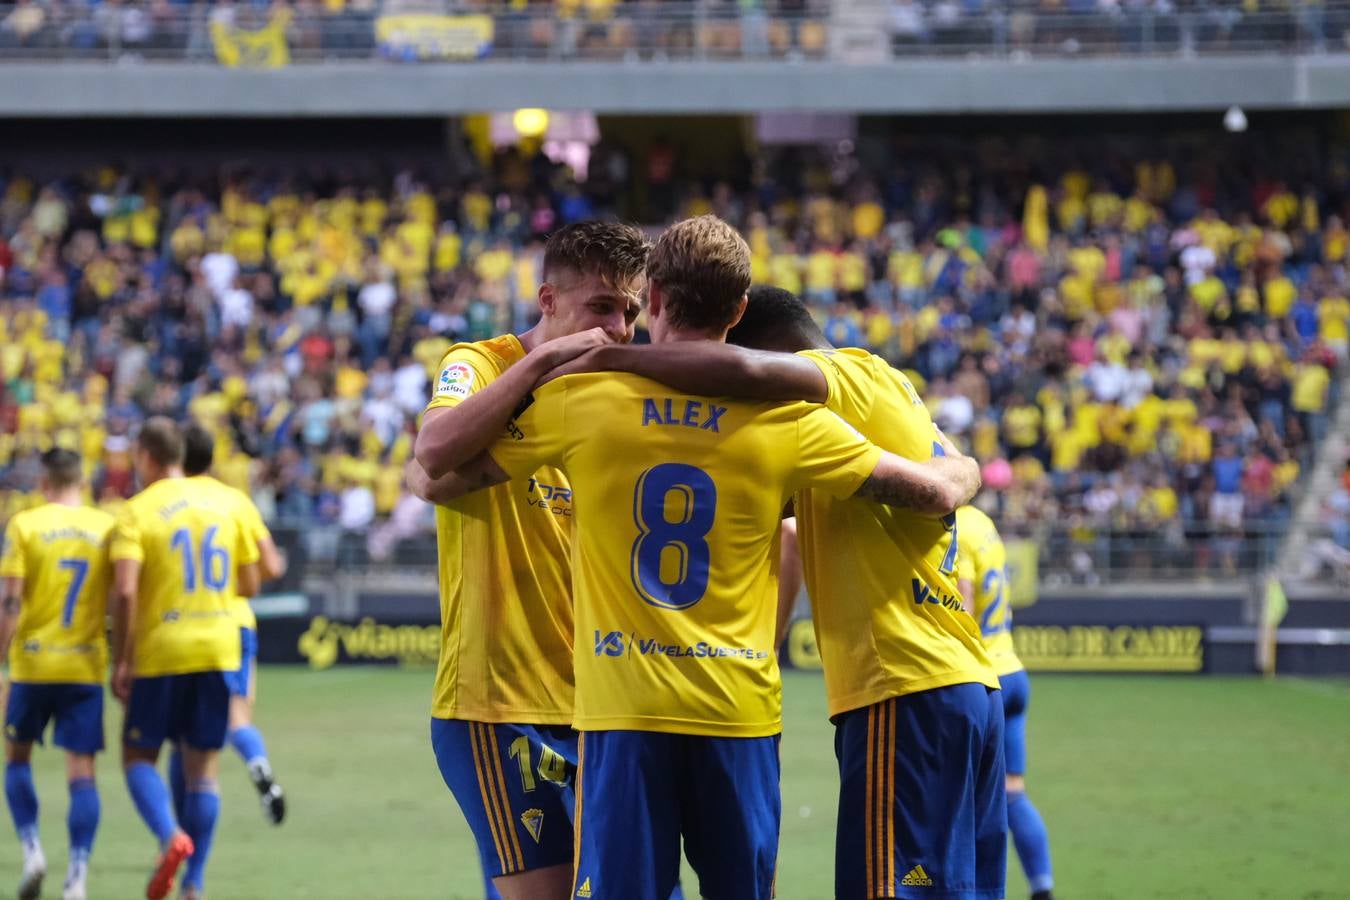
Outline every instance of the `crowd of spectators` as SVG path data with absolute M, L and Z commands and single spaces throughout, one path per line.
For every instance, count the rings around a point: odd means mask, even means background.
M 212 27 L 258 30 L 275 23 L 282 29 L 290 60 L 385 57 L 401 61 L 447 57 L 440 51 L 405 50 L 380 43 L 376 22 L 379 16 L 404 14 L 489 15 L 494 24 L 479 52 L 505 57 L 568 57 L 649 59 L 705 57 L 821 57 L 828 51 L 827 12 L 821 0 L 626 0 L 556 0 L 552 2 L 473 0 L 466 2 L 385 2 L 381 0 L 213 0 L 209 3 L 180 0 L 17 0 L 0 4 L 0 56 L 78 56 L 213 59 L 218 55 L 212 39 Z M 455 59 L 476 54 L 461 48 L 452 54 Z
M 212 23 L 252 30 L 281 21 L 293 59 L 420 57 L 378 45 L 374 24 L 378 15 L 405 12 L 489 15 L 495 20 L 490 52 L 505 57 L 672 58 L 776 57 L 815 58 L 830 53 L 832 16 L 825 0 L 458 0 L 454 2 L 369 0 L 13 0 L 0 6 L 0 55 L 214 58 Z M 1322 0 L 890 0 L 889 8 L 860 7 L 836 22 L 857 37 L 857 31 L 889 32 L 891 50 L 898 56 L 969 51 L 1055 54 L 1213 52 L 1284 49 L 1319 52 L 1347 49 L 1350 6 Z
M 658 142 L 637 167 L 616 150 L 596 154 L 584 183 L 562 165 L 509 150 L 459 178 L 433 184 L 407 172 L 380 184 L 316 175 L 223 171 L 206 178 L 141 176 L 108 168 L 41 184 L 14 172 L 0 176 L 0 520 L 37 500 L 37 452 L 53 443 L 78 449 L 87 463 L 93 501 L 113 508 L 134 490 L 129 438 L 147 415 L 192 416 L 218 434 L 217 474 L 252 493 L 269 522 L 304 532 L 313 554 L 387 558 L 427 528 L 427 509 L 401 489 L 400 472 L 440 359 L 451 343 L 528 327 L 534 316 L 543 238 L 563 222 L 633 211 L 633 169 L 641 174 L 649 221 L 713 211 L 740 227 L 752 248 L 754 277 L 805 296 L 836 345 L 868 347 L 907 370 L 943 428 L 983 463 L 989 505 L 1007 532 L 1040 537 L 1053 559 L 1089 579 L 1106 564 L 1223 570 L 1249 564 L 1261 537 L 1280 533 L 1326 417 L 1350 337 L 1350 233 L 1344 225 L 1350 172 L 1343 159 L 1317 163 L 1317 179 L 1298 184 L 1163 158 L 1099 153 L 1036 170 L 1032 151 L 993 144 L 934 165 L 935 147 L 913 147 L 890 167 L 869 167 L 853 152 L 797 152 L 751 159 L 742 184 L 655 175 L 681 172 L 674 148 Z

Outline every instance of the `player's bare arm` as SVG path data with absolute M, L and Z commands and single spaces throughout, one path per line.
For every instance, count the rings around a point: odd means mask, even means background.
M 287 566 L 286 560 L 272 539 L 268 537 L 258 541 L 259 561 L 259 569 L 261 578 L 264 582 L 274 580 L 284 576 Z
M 815 363 L 793 354 L 759 350 L 715 342 L 682 342 L 678 344 L 632 346 L 628 345 L 609 345 L 598 347 L 549 372 L 544 381 L 579 372 L 622 371 L 659 381 L 683 393 L 705 396 L 729 396 L 747 400 L 824 402 L 828 396 L 828 383 Z
M 414 455 L 427 474 L 435 479 L 467 463 L 476 455 L 484 451 L 501 435 L 514 412 L 544 374 L 579 355 L 611 340 L 604 329 L 597 327 L 542 343 L 482 390 L 469 396 L 456 406 L 432 409 L 426 413 L 416 439 Z
M 887 505 L 912 509 L 926 515 L 941 516 L 950 514 L 970 500 L 980 487 L 979 469 L 974 460 L 967 457 L 937 457 L 922 464 L 884 451 L 875 468 L 855 494 Z
M 9 647 L 17 626 L 18 617 L 22 601 L 23 579 L 19 577 L 8 576 L 3 578 L 3 583 L 0 587 L 0 667 L 7 665 Z
M 796 517 L 784 518 L 781 524 L 780 541 L 780 559 L 778 605 L 775 635 L 775 647 L 780 647 L 786 638 L 792 612 L 803 581 L 803 571 L 798 543 Z
M 424 501 L 438 505 L 444 505 L 458 498 L 508 481 L 509 477 L 486 452 L 481 452 L 457 469 L 446 473 L 437 478 L 432 478 L 415 458 L 405 465 L 404 478 L 410 492 Z
M 112 692 L 117 699 L 126 702 L 130 695 L 133 623 L 137 609 L 141 563 L 135 560 L 115 560 L 114 565 L 113 593 L 109 607 L 112 619 L 112 634 L 111 647 L 113 663 Z
M 964 498 L 956 506 L 971 502 L 980 489 L 982 481 L 978 461 L 965 455 L 945 434 L 941 429 L 935 426 L 938 443 L 943 449 L 943 455 L 936 455 L 926 463 L 930 470 L 940 477 L 950 479 L 958 493 Z M 955 507 L 942 513 L 956 512 Z
M 705 396 L 729 396 L 748 400 L 825 402 L 829 385 L 817 364 L 796 354 L 757 350 L 713 342 L 684 342 L 677 344 L 636 346 L 610 345 L 599 347 L 550 372 L 545 381 L 564 375 L 592 371 L 624 371 L 658 381 L 684 393 Z M 963 455 L 939 429 L 937 438 L 947 455 L 914 464 L 930 470 L 924 478 L 930 483 L 914 484 L 915 490 L 940 484 L 942 497 L 961 496 L 966 503 L 980 487 L 978 464 Z M 916 501 L 901 504 L 926 512 L 930 507 Z M 936 515 L 946 515 L 955 509 L 942 507 Z
M 975 589 L 974 582 L 970 579 L 962 577 L 958 579 L 958 589 L 962 599 L 962 605 L 964 610 L 972 615 L 975 615 Z
M 252 597 L 257 595 L 260 591 L 262 579 L 259 564 L 255 562 L 239 566 L 236 571 L 236 589 L 239 596 L 244 597 Z

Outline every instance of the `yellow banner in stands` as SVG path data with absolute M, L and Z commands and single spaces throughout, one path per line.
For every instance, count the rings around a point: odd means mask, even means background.
M 388 58 L 407 61 L 430 60 L 472 60 L 486 55 L 491 48 L 494 36 L 494 21 L 490 16 L 479 15 L 398 14 L 377 17 L 375 24 L 375 38 L 381 54 Z
M 1039 544 L 1031 540 L 1010 540 L 1005 543 L 1008 578 L 1011 605 L 1015 608 L 1030 606 L 1036 602 L 1038 595 L 1038 568 Z
M 286 40 L 286 29 L 290 22 L 290 12 L 283 10 L 272 15 L 268 23 L 260 29 L 244 29 L 220 22 L 212 22 L 211 35 L 217 58 L 222 65 L 229 67 L 258 68 L 280 68 L 289 64 L 289 50 Z

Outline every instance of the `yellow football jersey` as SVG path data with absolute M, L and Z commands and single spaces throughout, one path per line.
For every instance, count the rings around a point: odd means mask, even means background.
M 881 453 L 829 410 L 807 404 L 760 404 L 685 396 L 638 376 L 604 373 L 562 377 L 539 390 L 490 453 L 515 478 L 546 464 L 558 465 L 572 481 L 578 526 L 574 559 L 576 716 L 573 725 L 580 730 L 626 729 L 717 736 L 768 736 L 781 731 L 781 682 L 774 650 L 779 524 L 785 504 L 798 489 L 816 487 L 845 496 L 853 494 L 875 467 Z
M 51 503 L 15 514 L 6 527 L 0 565 L 0 576 L 23 578 L 22 604 L 9 655 L 12 678 L 18 682 L 102 683 L 107 671 L 106 613 L 111 577 L 107 550 L 114 517 L 96 509 Z
M 205 491 L 216 491 L 227 501 L 234 504 L 236 520 L 241 528 L 256 547 L 265 539 L 270 539 L 271 535 L 264 522 L 260 513 L 250 497 L 244 492 L 230 486 L 211 476 L 201 475 L 186 479 L 191 483 L 199 486 Z M 238 596 L 234 608 L 236 619 L 240 627 L 256 630 L 257 626 L 256 615 L 247 597 Z
M 962 608 L 956 582 L 956 524 L 862 499 L 840 501 L 815 490 L 801 493 L 796 499 L 800 547 L 819 649 L 824 667 L 829 711 L 831 717 L 893 697 L 966 682 L 999 686 L 974 621 Z M 929 460 L 938 446 L 932 419 L 909 380 L 883 360 L 861 349 L 806 351 L 800 354 L 818 364 L 829 385 L 827 406 L 884 448 L 912 460 Z
M 557 469 L 540 468 L 511 481 L 436 508 L 442 631 L 442 641 L 431 714 L 437 718 L 558 725 L 570 723 L 573 715 L 571 548 L 572 516 L 571 488 Z M 517 337 L 506 335 L 478 343 L 454 345 L 444 357 L 429 409 L 454 406 L 483 388 L 526 355 Z
M 975 614 L 984 641 L 999 677 L 1024 669 L 1015 651 L 1012 635 L 1012 615 L 1006 567 L 1006 550 L 993 522 L 985 513 L 973 506 L 965 506 L 956 511 L 960 561 L 960 577 L 973 582 L 975 594 Z
M 236 568 L 258 561 L 257 544 L 239 525 L 234 502 L 219 491 L 205 491 L 197 479 L 167 478 L 153 483 L 126 503 L 116 521 L 111 546 L 111 560 L 134 560 L 141 563 L 137 609 L 131 626 L 134 643 L 132 665 L 134 676 L 149 677 L 207 671 L 233 671 L 240 665 L 240 640 L 236 612 L 237 598 Z

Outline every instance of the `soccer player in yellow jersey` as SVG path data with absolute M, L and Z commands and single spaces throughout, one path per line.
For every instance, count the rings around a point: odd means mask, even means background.
M 574 561 L 576 728 L 581 732 L 574 895 L 584 899 L 666 897 L 676 884 L 681 846 L 699 876 L 702 897 L 768 898 L 772 895 L 780 818 L 778 739 L 781 728 L 781 684 L 774 649 L 780 514 L 794 491 L 814 487 L 841 496 L 858 494 L 897 503 L 912 502 L 911 481 L 918 466 L 875 448 L 831 411 L 806 404 L 766 404 L 681 394 L 638 376 L 603 373 L 558 378 L 537 390 L 492 449 L 454 474 L 446 494 L 484 487 L 555 464 L 570 478 L 578 530 Z M 648 313 L 654 343 L 721 341 L 744 310 L 751 272 L 747 245 L 729 226 L 712 216 L 679 222 L 658 240 L 648 261 Z M 443 465 L 436 454 L 418 454 L 429 475 L 442 481 Z
M 17 896 L 39 898 L 46 865 L 38 834 L 38 802 L 30 766 L 33 741 L 40 741 L 50 721 L 55 721 L 54 742 L 67 752 L 69 859 L 63 900 L 85 900 L 88 862 L 100 816 L 100 803 L 94 780 L 95 754 L 103 749 L 103 681 L 108 664 L 104 626 L 111 576 L 107 547 L 114 519 L 104 512 L 84 506 L 81 497 L 81 460 L 70 450 L 52 449 L 43 455 L 42 491 L 48 503 L 14 515 L 6 528 L 0 562 L 3 590 L 0 594 L 0 665 L 10 665 L 13 678 L 5 713 L 6 762 L 5 793 L 25 857 Z
M 1005 749 L 1007 812 L 1008 826 L 1034 900 L 1052 900 L 1053 878 L 1047 831 L 1039 812 L 1027 796 L 1025 784 L 1026 758 L 1025 735 L 1029 688 L 1028 676 L 1016 653 L 1012 637 L 1012 619 L 1004 544 L 992 520 L 975 506 L 964 506 L 957 511 L 960 589 L 968 610 L 976 617 L 1001 683 L 1005 716 Z
M 241 665 L 228 679 L 231 696 L 228 741 L 246 765 L 250 778 L 260 796 L 264 815 L 273 824 L 281 824 L 286 812 L 284 791 L 275 780 L 262 734 L 252 723 L 256 686 L 257 621 L 247 598 L 240 597 L 235 605 L 241 642 Z M 285 563 L 257 509 L 249 496 L 209 475 L 214 453 L 215 438 L 203 426 L 193 423 L 184 428 L 184 475 L 207 491 L 218 492 L 234 504 L 236 519 L 258 548 L 260 580 L 266 581 L 282 577 L 285 572 Z M 181 812 L 186 793 L 181 750 L 176 746 L 170 760 L 171 787 L 176 809 Z
M 124 703 L 123 760 L 126 781 L 137 810 L 160 844 L 160 857 L 146 889 L 147 900 L 159 900 L 171 892 L 180 864 L 188 861 L 181 897 L 199 899 L 220 806 L 217 783 L 218 754 L 225 742 L 229 719 L 228 674 L 240 668 L 240 642 L 235 607 L 239 597 L 256 594 L 259 584 L 257 543 L 239 526 L 232 501 L 183 477 L 183 436 L 177 424 L 161 416 L 145 421 L 136 440 L 135 466 L 143 490 L 125 504 L 115 523 L 110 551 L 113 567 L 113 694 Z M 167 739 L 183 747 L 187 791 L 181 819 L 176 820 L 170 794 L 155 768 L 160 748 Z
M 431 713 L 432 742 L 440 771 L 474 832 L 483 869 L 506 900 L 565 900 L 570 894 L 574 850 L 571 811 L 577 735 L 569 728 L 573 717 L 571 547 L 574 514 L 570 483 L 555 466 L 520 473 L 520 478 L 436 508 L 443 636 Z M 418 455 L 437 454 L 449 465 L 459 465 L 492 444 L 541 374 L 603 340 L 629 340 L 638 312 L 649 243 L 637 229 L 622 225 L 583 221 L 558 230 L 546 244 L 539 295 L 542 319 L 526 333 L 453 346 L 445 356 L 417 443 Z M 410 489 L 429 500 L 427 477 L 414 460 L 407 469 Z
M 963 610 L 956 582 L 957 544 L 954 511 L 977 488 L 973 480 L 931 516 L 861 500 L 838 500 L 817 489 L 798 492 L 794 502 L 798 528 L 784 530 L 785 566 L 794 565 L 800 545 L 836 738 L 841 783 L 836 850 L 836 897 L 845 900 L 903 897 L 1000 898 L 1004 892 L 1006 829 L 1003 810 L 1002 711 L 999 684 L 973 619 Z M 746 312 L 727 339 L 771 354 L 709 344 L 678 348 L 601 348 L 571 367 L 608 362 L 690 391 L 729 384 L 728 392 L 777 399 L 794 396 L 818 400 L 879 445 L 936 469 L 950 449 L 907 378 L 882 360 L 862 350 L 832 350 L 804 305 L 790 293 L 769 286 L 751 289 Z

